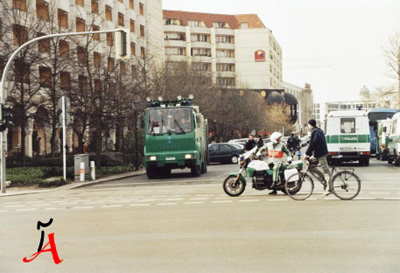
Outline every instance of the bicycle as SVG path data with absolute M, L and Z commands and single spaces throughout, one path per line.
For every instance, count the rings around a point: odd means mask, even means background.
M 313 178 L 320 182 L 326 190 L 328 184 L 324 175 L 318 168 L 318 162 L 315 158 L 311 158 L 305 162 L 305 166 L 301 172 L 289 176 L 284 185 L 285 189 L 288 194 L 288 196 L 294 200 L 299 201 L 305 200 L 311 196 L 314 190 L 314 183 Z M 332 193 L 338 198 L 342 200 L 352 200 L 358 195 L 361 189 L 361 180 L 354 172 L 354 168 L 345 168 L 334 166 L 332 166 L 331 177 Z M 294 193 L 296 194 L 289 194 Z

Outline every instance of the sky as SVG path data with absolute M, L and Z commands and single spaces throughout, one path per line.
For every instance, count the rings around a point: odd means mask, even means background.
M 283 59 L 283 81 L 302 87 L 307 83 L 311 84 L 316 102 L 322 102 L 359 99 L 359 92 L 364 85 L 372 92 L 383 86 L 390 86 L 396 82 L 387 75 L 389 70 L 384 53 L 384 49 L 388 44 L 389 37 L 400 32 L 400 0 L 244 0 L 195 0 L 163 0 L 163 9 L 225 14 L 258 14 L 266 27 L 271 29 L 282 49 Z

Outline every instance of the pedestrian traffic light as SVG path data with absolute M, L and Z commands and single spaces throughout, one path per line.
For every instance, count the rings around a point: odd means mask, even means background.
M 0 106 L 1 117 L 0 124 L 0 132 L 1 132 L 5 131 L 8 127 L 8 126 L 13 124 L 11 120 L 12 118 L 12 106 L 1 103 Z
M 119 29 L 119 30 L 116 34 L 116 58 L 119 59 L 128 59 L 131 57 L 130 38 L 130 31 L 127 29 Z

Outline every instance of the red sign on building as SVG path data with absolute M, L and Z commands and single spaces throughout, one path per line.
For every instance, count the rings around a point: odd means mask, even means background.
M 258 62 L 265 62 L 266 60 L 266 56 L 265 51 L 261 50 L 257 50 L 256 52 L 255 50 L 255 61 Z

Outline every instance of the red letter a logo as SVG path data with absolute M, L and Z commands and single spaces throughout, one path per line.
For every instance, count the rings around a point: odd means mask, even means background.
M 42 253 L 47 252 L 51 252 L 54 260 L 55 264 L 58 264 L 62 262 L 64 260 L 60 260 L 59 256 L 58 255 L 54 239 L 54 233 L 52 233 L 48 235 L 49 241 L 40 251 L 33 254 L 30 259 L 28 259 L 25 257 L 23 258 L 23 262 L 28 263 L 32 261 L 36 258 Z M 46 248 L 50 245 L 50 246 L 47 250 Z

